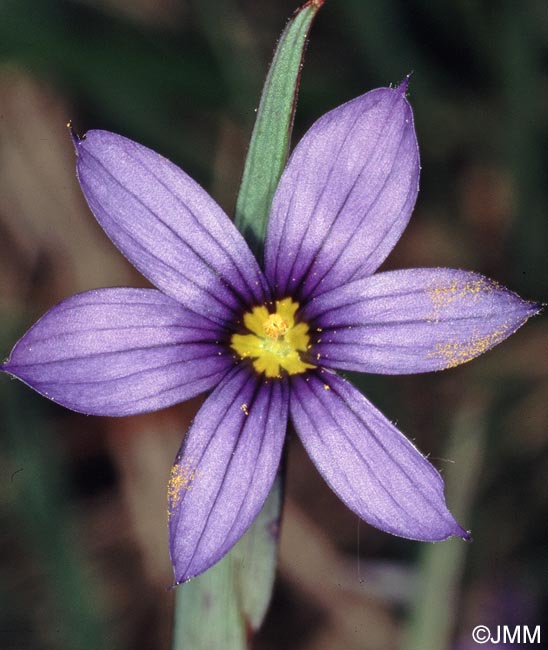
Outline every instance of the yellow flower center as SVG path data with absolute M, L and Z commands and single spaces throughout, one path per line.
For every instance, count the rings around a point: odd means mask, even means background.
M 255 307 L 249 312 L 245 313 L 243 319 L 245 327 L 251 333 L 245 334 L 234 334 L 231 339 L 231 348 L 242 358 L 252 358 L 254 367 L 257 372 L 263 373 L 269 378 L 281 378 L 281 369 L 285 370 L 290 375 L 302 373 L 314 366 L 301 360 L 301 353 L 307 351 L 310 347 L 308 331 L 309 327 L 305 322 L 295 323 L 295 316 L 299 305 L 290 298 L 286 298 L 275 303 L 276 311 L 271 314 L 265 305 Z

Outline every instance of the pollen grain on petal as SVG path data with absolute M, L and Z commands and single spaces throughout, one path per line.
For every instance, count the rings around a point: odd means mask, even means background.
M 482 293 L 489 293 L 501 287 L 497 283 L 479 275 L 477 279 L 464 281 L 455 279 L 450 282 L 439 285 L 435 284 L 427 291 L 431 304 L 432 312 L 427 315 L 427 320 L 431 322 L 438 322 L 443 314 L 444 310 L 456 301 L 462 300 L 466 298 L 470 298 L 476 303 Z
M 503 325 L 496 331 L 486 335 L 481 336 L 478 334 L 474 335 L 468 342 L 456 341 L 442 343 L 438 343 L 428 355 L 430 357 L 442 358 L 445 362 L 444 369 L 452 368 L 467 362 L 482 354 L 502 341 L 509 335 L 509 325 Z
M 172 516 L 175 509 L 179 504 L 183 496 L 184 491 L 189 491 L 192 487 L 192 485 L 198 474 L 197 469 L 191 466 L 190 461 L 180 464 L 177 463 L 172 467 L 167 489 L 168 499 L 168 517 Z

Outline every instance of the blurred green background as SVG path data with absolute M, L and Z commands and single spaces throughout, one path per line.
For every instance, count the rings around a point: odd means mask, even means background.
M 231 215 L 262 82 L 277 38 L 298 3 L 285 0 L 0 0 L 0 355 L 7 356 L 12 344 L 43 311 L 70 294 L 99 286 L 145 286 L 146 281 L 127 265 L 94 221 L 81 197 L 74 173 L 74 154 L 65 124 L 71 118 L 77 132 L 99 127 L 122 133 L 170 157 L 199 181 Z M 278 582 L 268 617 L 253 646 L 258 650 L 434 650 L 475 648 L 471 635 L 474 625 L 537 625 L 548 619 L 548 326 L 541 316 L 484 358 L 448 372 L 417 376 L 353 378 L 367 394 L 426 453 L 446 477 L 448 503 L 475 538 L 471 545 L 455 539 L 435 546 L 390 537 L 359 521 L 325 486 L 296 440 L 291 441 Z M 313 27 L 302 79 L 294 141 L 325 111 L 369 89 L 398 82 L 414 70 L 409 94 L 415 115 L 422 160 L 421 192 L 412 222 L 384 267 L 451 266 L 482 271 L 528 298 L 548 301 L 548 7 L 544 1 L 478 0 L 327 0 Z M 5 376 L 0 377 L 0 645 L 7 650 L 161 650 L 169 648 L 173 597 L 167 547 L 165 486 L 173 457 L 199 400 L 155 414 L 123 419 L 91 418 L 65 411 Z

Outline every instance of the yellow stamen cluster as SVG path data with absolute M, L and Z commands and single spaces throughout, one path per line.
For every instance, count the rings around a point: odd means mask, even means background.
M 296 323 L 295 318 L 299 305 L 290 298 L 286 298 L 275 303 L 276 312 L 270 313 L 265 305 L 255 307 L 244 315 L 243 324 L 250 333 L 246 334 L 234 334 L 231 339 L 231 348 L 242 358 L 252 358 L 255 370 L 269 378 L 280 378 L 282 369 L 291 375 L 302 373 L 315 366 L 302 360 L 301 353 L 305 352 L 310 348 L 309 327 L 305 322 Z
M 282 318 L 279 313 L 275 313 L 269 315 L 267 319 L 264 321 L 263 326 L 264 331 L 269 338 L 276 340 L 284 336 L 287 332 L 289 328 L 287 321 Z

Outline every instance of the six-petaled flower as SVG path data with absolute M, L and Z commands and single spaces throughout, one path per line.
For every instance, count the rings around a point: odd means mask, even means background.
M 179 168 L 149 149 L 110 132 L 92 131 L 76 142 L 78 178 L 90 208 L 113 243 L 158 289 L 105 288 L 73 296 L 52 309 L 19 340 L 2 369 L 56 402 L 82 413 L 121 416 L 159 409 L 211 390 L 188 432 L 175 461 L 168 487 L 170 548 L 177 583 L 197 575 L 221 558 L 250 526 L 267 497 L 279 466 L 288 418 L 323 477 L 349 508 L 373 525 L 398 536 L 433 541 L 467 534 L 446 508 L 440 474 L 395 427 L 334 369 L 387 374 L 416 373 L 449 368 L 472 359 L 511 334 L 540 308 L 479 274 L 451 269 L 412 269 L 374 274 L 405 230 L 418 193 L 419 157 L 411 110 L 405 97 L 406 85 L 374 90 L 326 114 L 314 124 L 295 149 L 282 176 L 273 201 L 265 245 L 263 270 L 238 231 L 217 204 Z

